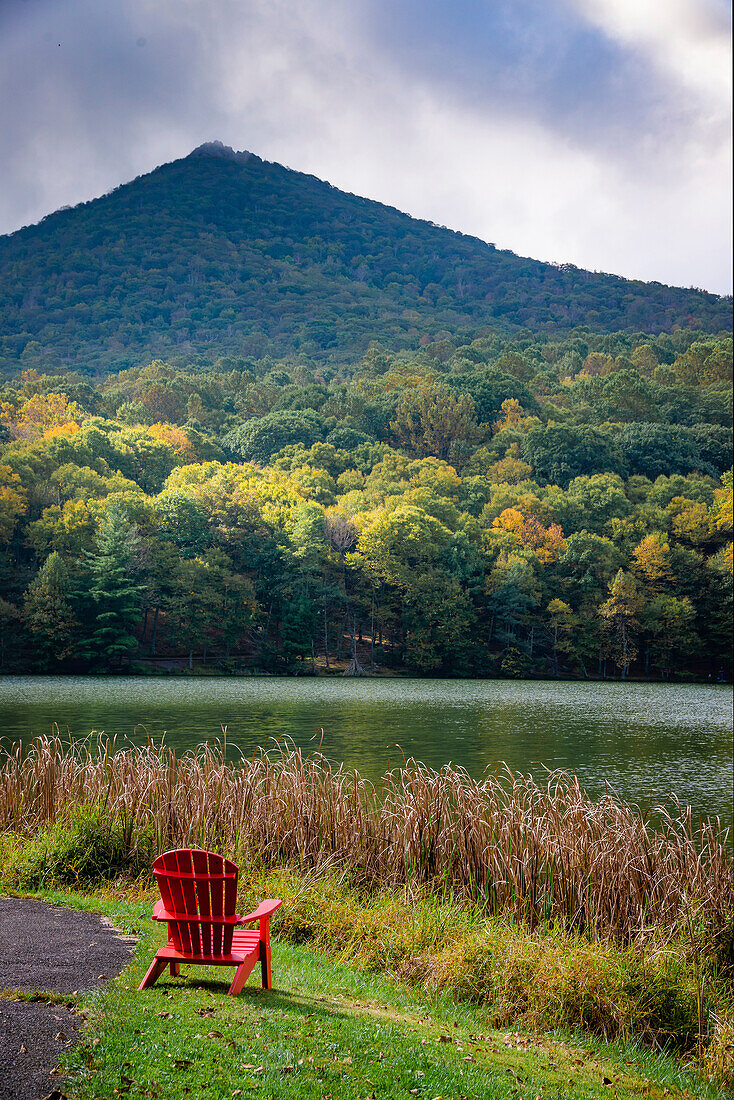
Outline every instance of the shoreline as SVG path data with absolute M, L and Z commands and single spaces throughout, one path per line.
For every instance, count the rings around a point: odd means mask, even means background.
M 189 669 L 186 657 L 179 660 L 164 658 L 152 668 L 137 667 L 112 670 L 16 670 L 0 669 L 0 679 L 19 677 L 42 680 L 52 677 L 62 679 L 87 678 L 99 679 L 112 678 L 139 678 L 230 679 L 337 680 L 342 679 L 373 680 L 459 681 L 513 683 L 563 683 L 658 684 L 708 686 L 732 686 L 734 681 L 727 679 L 702 678 L 692 673 L 662 677 L 634 675 L 624 677 L 608 675 L 566 676 L 550 677 L 545 675 L 529 676 L 474 675 L 449 673 L 420 675 L 414 671 L 377 666 L 363 669 L 357 673 L 340 668 L 326 669 L 322 668 L 285 671 L 240 668 L 232 669 L 200 664 Z M 135 662 L 140 666 L 146 662 Z

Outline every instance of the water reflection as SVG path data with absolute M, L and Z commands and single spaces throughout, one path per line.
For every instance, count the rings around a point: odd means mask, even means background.
M 53 721 L 76 738 L 98 729 L 143 744 L 149 734 L 182 750 L 218 736 L 226 724 L 229 742 L 248 754 L 272 737 L 289 737 L 306 750 L 322 742 L 323 752 L 372 778 L 411 755 L 437 767 L 450 760 L 477 776 L 502 760 L 515 770 L 542 774 L 545 768 L 574 770 L 590 792 L 599 794 L 607 782 L 628 799 L 644 803 L 673 792 L 698 815 L 718 814 L 727 825 L 732 823 L 732 688 L 728 685 L 691 685 L 434 680 L 162 679 L 67 677 L 0 677 L 0 731 L 6 740 L 50 732 Z

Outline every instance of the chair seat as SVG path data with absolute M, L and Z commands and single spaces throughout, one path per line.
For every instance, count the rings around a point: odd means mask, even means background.
M 209 965 L 238 965 L 253 955 L 259 955 L 260 949 L 260 936 L 258 930 L 235 929 L 233 935 L 232 952 L 225 955 L 206 955 L 187 953 L 177 950 L 171 940 L 157 952 L 158 957 L 182 962 L 197 963 Z

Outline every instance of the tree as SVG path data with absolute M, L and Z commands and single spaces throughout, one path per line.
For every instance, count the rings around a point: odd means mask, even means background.
M 28 542 L 39 555 L 47 554 L 52 550 L 79 556 L 92 540 L 95 530 L 95 517 L 86 500 L 71 499 L 65 502 L 62 508 L 55 504 L 45 508 L 40 518 L 27 526 Z M 93 508 L 97 502 L 92 501 Z
M 622 672 L 622 679 L 626 678 L 630 666 L 637 656 L 637 637 L 640 625 L 638 617 L 641 607 L 641 603 L 636 583 L 633 576 L 620 569 L 610 587 L 610 597 L 599 607 L 599 612 L 606 625 L 607 645 L 608 652 Z
M 447 459 L 458 441 L 471 441 L 475 436 L 477 427 L 474 412 L 474 403 L 470 395 L 458 395 L 443 381 L 425 382 L 415 389 L 407 389 L 398 402 L 393 420 L 389 425 L 391 433 L 398 443 L 407 447 L 415 454 Z
M 573 649 L 573 644 L 571 638 L 571 631 L 577 621 L 569 604 L 559 598 L 553 598 L 549 603 L 547 608 L 553 648 L 553 659 L 555 676 L 559 677 L 559 663 L 558 656 L 559 652 L 571 653 Z
M 32 637 L 34 645 L 34 659 L 41 668 L 51 668 L 66 660 L 73 652 L 79 632 L 79 624 L 72 609 L 70 577 L 62 558 L 56 551 L 48 557 L 24 596 L 23 615 L 24 625 Z
M 507 429 L 526 432 L 532 428 L 539 426 L 540 422 L 537 417 L 528 417 L 519 401 L 515 398 L 507 398 L 502 402 L 501 411 L 502 415 L 494 422 L 492 431 L 496 434 Z
M 274 411 L 262 416 L 248 419 L 242 426 L 234 429 L 221 440 L 226 451 L 241 459 L 264 466 L 272 456 L 289 444 L 302 443 L 306 448 L 323 439 L 325 428 L 323 417 L 311 409 Z
M 49 393 L 47 394 L 35 394 L 22 403 L 16 411 L 7 405 L 0 406 L 0 419 L 9 426 L 11 436 L 18 439 L 31 440 L 39 439 L 45 432 L 72 424 L 75 429 L 84 417 L 84 412 L 76 402 L 69 402 L 67 395 L 62 393 Z
M 454 372 L 447 376 L 447 384 L 456 391 L 471 396 L 477 420 L 482 423 L 491 423 L 495 421 L 505 400 L 515 398 L 523 408 L 533 414 L 539 413 L 539 406 L 534 396 L 524 384 L 511 374 L 492 367 L 485 370 Z
M 437 562 L 443 549 L 447 546 L 451 538 L 451 532 L 442 524 L 419 507 L 401 504 L 392 510 L 382 508 L 371 513 L 360 534 L 357 551 L 366 571 L 375 578 L 401 588 L 409 588 L 417 575 L 428 572 Z
M 502 550 L 486 580 L 486 589 L 491 617 L 489 631 L 490 643 L 496 630 L 497 638 L 505 644 L 509 643 L 518 644 L 520 628 L 529 628 L 532 613 L 540 602 L 541 592 L 535 569 L 538 560 L 528 551 L 517 552 Z
M 505 457 L 490 465 L 486 474 L 487 481 L 494 484 L 518 484 L 531 478 L 533 471 L 531 466 L 519 458 L 520 448 L 517 442 L 510 445 L 506 452 Z
M 670 547 L 664 536 L 658 532 L 645 537 L 633 551 L 633 568 L 636 574 L 640 576 L 651 592 L 657 592 L 672 582 L 673 578 L 673 573 L 670 560 Z
M 471 601 L 461 587 L 457 579 L 441 571 L 432 571 L 416 577 L 415 582 L 406 593 L 403 616 L 406 638 L 404 656 L 408 667 L 424 673 L 443 667 L 450 669 L 454 674 L 467 671 L 470 663 L 471 639 L 476 617 Z
M 21 613 L 17 607 L 0 597 L 0 669 L 5 668 L 5 655 L 8 648 L 13 642 L 14 637 L 17 633 L 21 618 Z
M 591 476 L 580 476 L 573 479 L 570 483 L 566 494 L 565 505 L 567 512 L 573 519 L 573 526 L 602 534 L 614 518 L 623 518 L 631 513 L 632 507 L 625 493 L 624 484 L 618 475 L 610 473 L 598 473 Z
M 195 497 L 181 489 L 171 488 L 160 493 L 155 501 L 155 512 L 160 524 L 160 532 L 163 538 L 172 542 L 179 547 L 182 554 L 188 557 L 200 553 L 210 540 L 210 533 L 205 510 Z
M 669 674 L 672 662 L 676 658 L 680 658 L 693 649 L 700 641 L 694 629 L 696 613 L 691 601 L 687 597 L 679 598 L 666 594 L 658 594 L 642 606 L 640 613 L 640 622 L 649 638 L 649 642 L 646 654 L 646 672 L 648 658 L 652 658 L 653 664 L 660 668 L 662 675 Z
M 622 474 L 626 472 L 624 459 L 610 434 L 588 426 L 552 424 L 534 429 L 524 437 L 522 457 L 532 466 L 536 476 L 565 488 L 574 477 L 605 472 Z
M 23 488 L 19 477 L 8 465 L 0 465 L 0 543 L 6 543 L 10 541 L 18 518 L 25 513 L 27 504 L 27 494 Z
M 730 458 L 730 435 L 725 431 L 726 439 L 721 437 L 716 425 L 706 425 L 707 430 L 700 436 L 692 429 L 678 424 L 636 423 L 623 425 L 618 437 L 619 445 L 626 456 L 630 473 L 641 475 L 654 479 L 661 475 L 681 474 L 685 475 L 695 471 L 717 476 Z
M 531 548 L 541 562 L 547 563 L 557 561 L 566 548 L 562 530 L 558 524 L 553 524 L 547 528 L 533 515 L 526 517 L 517 508 L 506 508 L 493 522 L 493 527 L 511 532 L 518 540 L 520 544 Z
M 231 647 L 237 643 L 246 629 L 254 623 L 257 607 L 251 580 L 233 572 L 231 559 L 220 550 L 214 549 L 199 557 L 178 562 L 168 592 L 166 607 L 176 633 L 188 651 L 189 667 L 193 667 L 193 650 L 200 646 L 206 663 L 209 644 L 215 635 L 224 639 L 227 656 Z
M 138 426 L 111 433 L 109 437 L 120 469 L 125 475 L 134 479 L 144 491 L 152 493 L 160 491 L 166 478 L 180 461 L 176 455 L 172 444 L 165 439 L 157 438 L 145 428 Z
M 138 646 L 133 632 L 142 617 L 141 602 L 144 585 L 135 578 L 140 562 L 141 545 L 136 526 L 130 523 L 120 509 L 110 508 L 101 518 L 95 541 L 95 551 L 84 554 L 88 584 L 88 596 L 91 602 L 93 625 L 87 640 L 87 649 L 92 658 L 105 664 L 116 664 Z

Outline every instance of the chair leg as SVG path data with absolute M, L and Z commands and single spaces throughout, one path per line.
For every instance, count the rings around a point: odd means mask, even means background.
M 142 990 L 153 985 L 157 979 L 166 967 L 167 963 L 166 959 L 161 959 L 156 956 L 150 966 L 138 989 Z
M 169 970 L 171 976 L 175 977 L 179 976 L 180 972 L 180 966 L 179 961 L 171 960 L 169 964 Z
M 268 989 L 272 988 L 271 963 L 271 951 L 269 939 L 260 942 L 260 956 L 262 976 L 262 987 Z
M 235 996 L 239 994 L 243 988 L 257 960 L 254 955 L 250 955 L 238 966 L 233 980 L 228 992 L 230 996 Z

